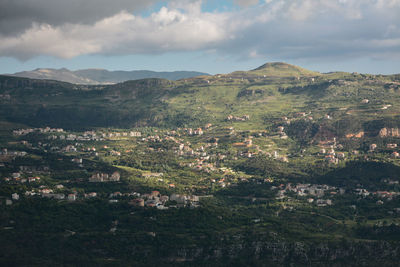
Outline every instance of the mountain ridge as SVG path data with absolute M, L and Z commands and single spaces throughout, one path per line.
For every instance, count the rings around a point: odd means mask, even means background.
M 201 72 L 191 71 L 158 72 L 146 70 L 120 71 L 109 71 L 105 69 L 95 69 L 97 68 L 83 69 L 74 71 L 64 68 L 57 69 L 49 68 L 38 68 L 34 70 L 18 72 L 13 74 L 6 74 L 4 75 L 35 79 L 41 79 L 54 80 L 72 83 L 75 84 L 96 85 L 105 84 L 114 84 L 124 82 L 130 80 L 136 80 L 150 78 L 159 78 L 171 80 L 176 80 L 200 76 L 209 74 Z
M 351 73 L 335 73 L 321 74 L 284 63 L 268 63 L 253 70 L 206 76 L 201 76 L 175 81 L 157 78 L 128 81 L 116 84 L 89 85 L 68 83 L 54 80 L 21 78 L 13 76 L 0 76 L 0 120 L 24 123 L 35 126 L 41 126 L 47 123 L 66 128 L 93 127 L 124 127 L 149 125 L 167 127 L 198 127 L 207 123 L 232 124 L 232 117 L 244 129 L 265 129 L 271 127 L 271 118 L 288 117 L 296 113 L 307 114 L 313 113 L 313 122 L 304 129 L 308 133 L 318 125 L 329 123 L 342 136 L 371 128 L 378 131 L 383 127 L 400 127 L 400 125 L 392 125 L 390 118 L 400 115 L 400 109 L 395 101 L 400 97 L 400 76 L 394 75 L 387 76 Z M 301 139 L 304 134 L 293 129 L 292 137 Z M 321 130 L 320 136 L 328 136 L 330 130 Z M 248 115 L 252 119 L 242 121 L 243 115 Z M 341 124 L 347 125 L 346 131 L 341 130 Z M 371 119 L 382 121 L 380 126 Z M 368 123 L 363 126 L 359 122 Z M 306 138 L 304 142 L 311 141 Z

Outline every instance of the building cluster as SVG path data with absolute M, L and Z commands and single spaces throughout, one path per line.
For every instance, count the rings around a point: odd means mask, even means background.
M 196 135 L 203 135 L 203 133 L 204 133 L 202 128 L 193 129 L 191 128 L 185 128 L 184 130 L 187 134 L 187 135 L 191 136 Z
M 27 135 L 27 134 L 35 132 L 44 133 L 59 133 L 57 134 L 49 135 L 47 138 L 50 140 L 55 140 L 78 141 L 103 141 L 107 138 L 120 137 L 140 137 L 142 136 L 141 132 L 134 131 L 126 132 L 116 132 L 108 133 L 92 131 L 86 131 L 79 135 L 71 133 L 67 134 L 63 129 L 59 128 L 54 128 L 47 127 L 43 128 L 33 128 L 14 130 L 12 134 L 19 136 Z M 59 134 L 63 132 L 65 134 Z
M 27 134 L 35 132 L 46 133 L 60 133 L 64 132 L 64 130 L 60 128 L 54 128 L 46 127 L 44 128 L 31 128 L 15 130 L 13 132 L 14 135 L 19 136 L 27 135 Z
M 247 121 L 251 118 L 250 117 L 249 115 L 238 116 L 228 115 L 226 119 L 228 120 L 226 121 Z
M 321 148 L 319 152 L 320 155 L 324 156 L 324 158 L 327 163 L 334 164 L 338 164 L 340 160 L 344 160 L 346 158 L 346 154 L 342 152 L 336 152 L 335 149 L 343 149 L 343 147 L 341 144 L 337 144 L 335 136 L 332 140 L 328 140 L 323 142 L 320 142 Z
M 282 184 L 278 187 L 273 186 L 272 189 L 278 189 L 277 195 L 277 199 L 281 199 L 285 198 L 288 193 L 292 192 L 301 197 L 315 197 L 313 198 L 309 198 L 306 200 L 310 203 L 314 203 L 319 206 L 323 206 L 332 205 L 332 200 L 330 199 L 322 198 L 328 195 L 333 196 L 337 194 L 344 194 L 345 190 L 342 188 L 337 188 L 333 186 L 326 185 L 310 184 L 296 184 L 294 185 L 289 183 L 286 186 Z
M 169 196 L 165 195 L 161 195 L 159 191 L 153 191 L 147 194 L 137 195 L 138 197 L 131 200 L 128 204 L 139 207 L 155 207 L 162 210 L 171 207 L 199 207 L 199 197 L 194 195 L 190 195 L 172 194 Z M 168 206 L 167 204 L 168 201 Z
M 48 175 L 50 172 L 50 168 L 47 166 L 26 166 L 22 165 L 24 166 L 19 166 L 19 171 L 17 172 L 10 173 L 10 175 L 3 178 L 4 183 L 5 182 L 12 183 L 22 183 L 20 184 L 29 183 L 37 183 L 41 181 L 41 177 L 37 176 L 40 175 Z
M 149 193 L 142 194 L 135 192 L 126 193 L 116 192 L 109 194 L 109 203 L 117 203 L 124 198 L 128 198 L 128 203 L 133 206 L 142 207 L 154 207 L 158 209 L 163 210 L 170 208 L 190 207 L 191 208 L 199 207 L 199 196 L 193 195 L 171 194 L 170 196 L 166 195 L 162 195 L 159 191 L 153 191 Z M 78 193 L 74 191 L 70 193 L 61 193 L 56 190 L 65 188 L 61 185 L 57 185 L 54 190 L 43 185 L 37 189 L 25 192 L 25 197 L 39 196 L 43 198 L 58 200 L 74 201 L 78 200 Z M 14 201 L 18 201 L 21 196 L 17 193 L 12 193 L 11 198 L 6 200 L 6 205 L 12 205 Z M 97 192 L 90 192 L 82 195 L 83 199 L 88 199 L 98 197 Z
M 120 176 L 119 172 L 115 172 L 111 174 L 111 175 L 107 173 L 96 173 L 92 175 L 89 179 L 89 182 L 119 182 L 120 180 Z
M 101 134 L 103 138 L 107 138 L 122 137 L 141 137 L 143 133 L 135 131 L 131 131 L 129 132 L 119 132 L 103 133 Z
M 9 150 L 5 148 L 0 151 L 0 156 L 11 157 L 22 157 L 27 155 L 28 153 L 24 151 L 7 151 Z
M 61 135 L 52 135 L 48 136 L 48 139 L 51 140 L 57 140 L 76 141 L 102 141 L 105 139 L 100 136 L 96 134 L 96 132 L 91 131 L 87 131 L 80 135 L 73 134 Z
M 399 192 L 380 191 L 370 192 L 366 189 L 362 188 L 356 188 L 355 190 L 354 188 L 354 193 L 365 198 L 366 197 L 370 196 L 374 196 L 382 199 L 391 200 L 395 197 L 399 196 L 400 194 Z M 396 180 L 395 182 L 397 182 Z

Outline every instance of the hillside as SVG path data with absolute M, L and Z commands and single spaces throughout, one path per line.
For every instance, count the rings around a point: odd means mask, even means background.
M 3 119 L 38 126 L 54 121 L 59 127 L 80 127 L 89 126 L 106 127 L 110 126 L 127 127 L 134 125 L 148 125 L 169 127 L 198 126 L 208 122 L 226 125 L 232 124 L 244 129 L 267 129 L 272 126 L 271 118 L 289 117 L 302 112 L 313 116 L 313 123 L 326 125 L 342 136 L 353 131 L 371 131 L 371 125 L 390 126 L 393 119 L 400 115 L 400 108 L 397 104 L 399 99 L 399 83 L 398 76 L 382 76 L 342 73 L 321 74 L 283 63 L 268 63 L 254 70 L 214 76 L 203 76 L 177 81 L 154 79 L 130 81 L 113 85 L 76 85 L 54 81 L 17 78 L 1 76 L 0 85 L 2 106 L 0 110 Z M 250 115 L 250 120 L 239 123 L 225 120 L 229 115 L 240 116 Z M 368 104 L 362 104 L 363 99 L 368 99 Z M 344 129 L 340 125 L 350 126 Z
M 113 84 L 123 82 L 129 80 L 133 80 L 149 78 L 160 78 L 172 80 L 176 80 L 204 75 L 208 75 L 208 74 L 199 72 L 187 71 L 161 72 L 157 72 L 144 70 L 128 71 L 110 71 L 103 69 L 87 69 L 72 71 L 65 68 L 59 69 L 37 69 L 30 71 L 25 71 L 12 74 L 12 76 L 36 79 L 44 79 L 55 80 L 78 84 L 94 85 L 95 84 Z
M 189 266 L 398 266 L 400 244 L 400 75 L 387 76 L 339 72 L 322 74 L 283 63 L 268 63 L 254 70 L 190 78 L 175 81 L 155 78 L 126 81 L 118 84 L 96 85 L 75 84 L 53 80 L 0 76 L 0 249 L 0 266 L 46 265 Z

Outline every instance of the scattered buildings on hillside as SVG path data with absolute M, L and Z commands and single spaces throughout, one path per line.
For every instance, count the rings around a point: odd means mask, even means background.
M 89 182 L 116 182 L 120 181 L 120 176 L 119 172 L 115 172 L 111 174 L 112 175 L 105 173 L 96 173 L 92 175 L 89 179 Z

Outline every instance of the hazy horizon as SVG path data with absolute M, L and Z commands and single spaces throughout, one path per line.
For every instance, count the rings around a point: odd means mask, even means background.
M 40 68 L 66 68 L 73 70 L 92 68 L 112 70 L 197 71 L 213 74 L 252 69 L 267 62 L 284 62 L 320 72 L 342 71 L 377 74 L 387 74 L 400 73 L 400 0 L 339 0 L 327 1 L 311 0 L 299 1 L 277 0 L 223 0 L 201 0 L 138 1 L 116 0 L 111 7 L 106 1 L 80 0 L 69 2 L 44 0 L 34 1 L 24 0 L 17 3 L 8 1 L 0 4 L 1 15 L 0 22 L 0 73 L 12 73 Z

